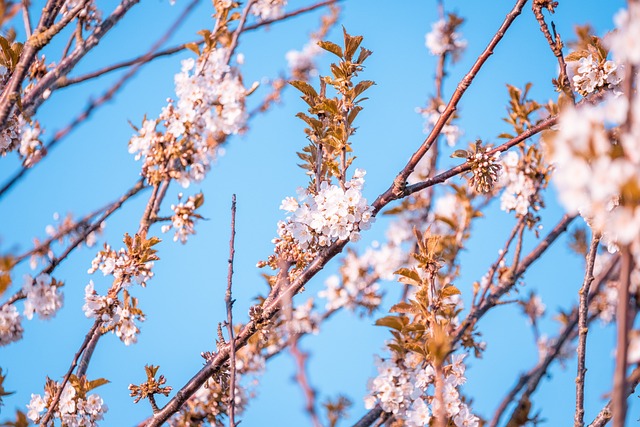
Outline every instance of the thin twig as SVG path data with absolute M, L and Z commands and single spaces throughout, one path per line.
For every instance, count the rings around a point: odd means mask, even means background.
M 62 381 L 55 395 L 52 400 L 48 405 L 48 409 L 40 422 L 40 427 L 46 427 L 48 423 L 51 419 L 60 400 L 64 388 L 77 364 L 78 360 L 93 337 L 101 323 L 101 320 L 96 320 L 90 330 L 87 334 L 80 348 L 74 357 L 69 368 Z
M 552 21 L 552 25 L 554 36 L 551 35 L 542 12 L 543 7 L 550 11 L 550 13 L 554 13 L 554 8 L 555 6 L 551 0 L 533 0 L 532 9 L 535 17 L 539 24 L 541 32 L 543 33 L 553 53 L 557 59 L 559 67 L 559 71 L 558 84 L 563 93 L 568 94 L 572 102 L 575 104 L 575 96 L 571 88 L 570 82 L 567 73 L 567 65 L 562 52 L 563 44 L 560 35 L 556 31 Z
M 169 56 L 187 49 L 187 46 L 194 44 L 200 45 L 204 43 L 204 39 L 199 39 L 191 42 L 183 43 L 179 45 L 156 52 L 148 57 L 146 54 L 129 60 L 120 62 L 104 68 L 73 78 L 66 78 L 61 80 L 56 87 L 60 88 L 65 87 L 99 77 L 113 71 L 128 67 L 136 64 L 148 62 L 161 57 Z M 284 21 L 288 19 L 317 9 L 323 7 L 340 2 L 345 0 L 327 0 L 289 12 L 279 18 L 264 21 L 244 27 L 243 32 L 253 31 L 273 23 Z
M 24 0 L 21 2 L 21 6 L 23 15 L 23 21 L 25 30 L 25 34 L 27 39 L 31 37 L 32 33 L 32 27 L 31 20 L 29 12 L 30 1 L 28 0 Z
M 305 399 L 305 408 L 307 413 L 310 417 L 314 427 L 322 427 L 322 423 L 321 423 L 316 410 L 316 392 L 311 386 L 307 377 L 306 368 L 306 363 L 309 355 L 301 351 L 298 347 L 298 339 L 291 339 L 289 345 L 289 350 L 295 361 L 296 369 L 295 379 L 302 389 Z
M 613 402 L 611 399 L 607 404 L 598 414 L 593 421 L 589 425 L 589 427 L 604 427 L 611 419 L 613 415 Z M 627 391 L 626 396 L 633 394 L 636 388 L 640 382 L 640 366 L 636 366 L 632 372 L 627 379 Z
M 482 294 L 477 304 L 473 302 L 472 306 L 475 306 L 481 304 L 485 301 L 487 293 L 490 289 L 489 285 L 493 282 L 494 276 L 508 252 L 508 249 L 515 238 L 522 224 L 524 223 L 525 217 L 521 216 L 518 220 L 516 224 L 513 228 L 504 246 L 495 262 L 491 266 L 488 272 L 487 277 L 487 282 Z
M 59 62 L 57 66 L 40 79 L 34 87 L 22 98 L 22 107 L 27 115 L 33 115 L 37 109 L 44 101 L 43 95 L 47 90 L 53 91 L 58 87 L 57 84 L 61 77 L 66 76 L 85 55 L 91 50 L 97 46 L 100 41 L 119 21 L 123 19 L 127 12 L 141 0 L 123 0 L 113 11 L 110 16 L 100 23 L 88 37 L 82 43 L 77 45 L 73 51 L 65 58 Z M 8 113 L 4 113 L 4 105 L 0 98 L 0 124 L 6 119 Z
M 406 195 L 406 180 L 413 171 L 418 163 L 431 147 L 440 134 L 444 126 L 452 115 L 455 113 L 458 103 L 484 64 L 493 53 L 494 49 L 504 36 L 506 32 L 516 18 L 521 12 L 527 0 L 517 0 L 512 10 L 508 13 L 500 27 L 480 56 L 476 60 L 471 69 L 460 82 L 457 87 L 445 109 L 438 119 L 432 130 L 425 140 L 396 177 L 389 189 L 376 199 L 373 206 L 385 205 L 391 201 Z
M 246 5 L 244 9 L 236 29 L 234 30 L 230 44 L 228 47 L 226 52 L 225 63 L 229 63 L 230 60 L 238 44 L 240 34 L 241 34 L 245 26 L 247 18 L 251 8 L 256 0 L 249 0 Z
M 512 272 L 506 280 L 492 292 L 483 304 L 472 308 L 467 316 L 458 328 L 457 327 L 454 343 L 458 342 L 470 327 L 472 327 L 487 311 L 498 303 L 499 299 L 511 289 L 517 282 L 517 281 L 533 262 L 539 258 L 560 235 L 565 232 L 570 223 L 575 219 L 575 216 L 565 215 L 554 228 L 519 264 L 518 268 Z
M 591 284 L 594 279 L 593 273 L 598 245 L 601 237 L 594 233 L 587 258 L 584 280 L 581 288 L 579 292 L 578 327 L 579 339 L 577 352 L 578 356 L 577 367 L 576 390 L 576 410 L 574 420 L 574 427 L 580 427 L 584 426 L 584 394 L 586 367 L 586 351 L 588 328 L 587 324 L 589 292 Z
M 232 289 L 233 267 L 235 252 L 234 244 L 236 231 L 235 225 L 236 215 L 236 195 L 233 193 L 231 208 L 231 234 L 229 246 L 228 272 L 227 283 L 227 287 L 225 295 L 225 302 L 227 314 L 227 328 L 229 337 L 230 353 L 230 357 L 229 361 L 230 369 L 229 400 L 228 406 L 229 410 L 229 427 L 235 427 L 235 399 L 236 377 L 236 350 L 234 333 L 233 328 L 233 318 L 232 314 L 234 301 L 232 298 Z
M 471 164 L 467 162 L 461 164 L 422 182 L 407 186 L 400 192 L 394 195 L 389 193 L 389 189 L 379 196 L 372 205 L 376 213 L 385 206 L 396 199 L 400 199 L 425 189 L 444 182 L 453 177 L 464 173 L 471 170 Z M 544 120 L 508 141 L 487 152 L 490 156 L 498 152 L 503 152 L 514 146 L 519 144 L 536 134 L 545 130 L 557 123 L 558 116 L 550 116 Z
M 629 314 L 630 297 L 629 288 L 633 262 L 630 248 L 627 246 L 622 249 L 621 254 L 621 268 L 620 279 L 618 289 L 618 297 L 616 318 L 617 324 L 617 336 L 616 359 L 612 397 L 613 417 L 613 427 L 624 427 L 625 423 L 627 408 L 627 389 L 626 382 L 627 360 L 627 354 L 629 342 L 628 332 L 630 327 Z
M 574 331 L 578 323 L 578 315 L 577 311 L 573 310 L 563 329 L 556 338 L 553 345 L 549 350 L 543 360 L 541 360 L 530 370 L 525 374 L 521 375 L 518 382 L 503 399 L 496 410 L 488 427 L 496 427 L 499 423 L 500 419 L 508 407 L 513 401 L 524 387 L 527 386 L 527 390 L 523 395 L 521 401 L 528 398 L 535 389 L 540 381 L 544 376 L 551 363 L 559 354 L 562 347 L 568 340 L 572 339 L 571 335 Z M 614 257 L 610 261 L 603 269 L 591 286 L 592 288 L 589 294 L 590 301 L 595 297 L 603 283 L 610 279 L 619 261 L 619 257 Z

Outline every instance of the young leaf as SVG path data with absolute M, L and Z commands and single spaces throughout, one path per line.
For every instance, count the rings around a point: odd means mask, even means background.
M 342 59 L 343 57 L 343 52 L 341 47 L 334 43 L 329 41 L 319 41 L 317 44 L 323 49 L 332 53 Z

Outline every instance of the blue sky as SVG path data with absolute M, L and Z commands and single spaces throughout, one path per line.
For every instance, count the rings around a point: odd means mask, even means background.
M 205 199 L 197 235 L 185 246 L 172 242 L 168 233 L 160 247 L 153 281 L 135 292 L 147 316 L 137 345 L 126 347 L 114 336 L 103 337 L 88 372 L 89 378 L 106 377 L 112 382 L 98 390 L 111 408 L 103 425 L 132 425 L 150 414 L 148 405 L 133 405 L 126 386 L 144 380 L 144 364 L 157 364 L 176 390 L 202 366 L 201 352 L 213 349 L 216 323 L 226 318 L 224 309 L 231 194 L 237 194 L 238 204 L 234 297 L 237 321 L 246 321 L 247 307 L 267 288 L 254 264 L 271 253 L 281 200 L 307 181 L 294 153 L 306 144 L 302 122 L 293 116 L 306 107 L 294 90 L 286 89 L 282 103 L 267 114 L 255 118 L 248 133 L 233 138 L 205 181 L 184 193 L 204 191 Z M 1 251 L 28 249 L 34 236 L 42 236 L 54 212 L 82 215 L 118 197 L 137 180 L 140 166 L 127 151 L 127 142 L 133 132 L 127 121 L 139 124 L 144 114 L 155 117 L 173 91 L 173 76 L 189 53 L 183 53 L 148 64 L 115 100 L 100 109 L 90 121 L 79 128 L 0 203 Z M 352 34 L 364 35 L 363 45 L 374 52 L 361 76 L 376 82 L 358 119 L 353 145 L 357 158 L 354 165 L 367 170 L 364 194 L 371 201 L 385 189 L 423 139 L 423 120 L 415 111 L 432 95 L 436 60 L 424 47 L 424 36 L 438 16 L 435 1 L 411 1 L 400 4 L 384 1 L 346 0 L 340 22 Z M 41 393 L 46 375 L 60 380 L 91 323 L 82 313 L 84 287 L 91 278 L 104 289 L 104 278 L 86 275 L 96 249 L 77 251 L 54 275 L 65 282 L 65 306 L 52 321 L 26 321 L 24 340 L 0 349 L 0 366 L 9 373 L 4 387 L 18 392 L 6 398 L 0 421 L 12 416 L 14 408 L 24 409 L 31 393 Z M 460 102 L 459 125 L 464 131 L 463 144 L 478 138 L 494 142 L 508 127 L 502 121 L 507 101 L 506 83 L 518 86 L 533 82 L 532 97 L 543 102 L 554 96 L 551 80 L 555 75 L 557 65 L 528 5 Z M 375 373 L 372 354 L 381 352 L 388 332 L 372 325 L 373 321 L 342 312 L 323 326 L 321 334 L 303 339 L 301 349 L 310 352 L 309 376 L 321 399 L 343 392 L 354 401 L 349 423 L 362 415 L 367 380 Z M 478 324 L 489 346 L 482 361 L 468 358 L 468 381 L 463 390 L 474 399 L 473 409 L 487 418 L 521 371 L 529 369 L 537 360 L 532 333 L 516 307 L 498 308 Z M 109 38 L 78 66 L 75 76 L 145 52 L 186 4 L 181 0 L 174 6 L 157 0 L 137 5 Z M 284 55 L 290 49 L 301 49 L 320 19 L 317 12 L 243 36 L 238 51 L 245 54 L 244 84 L 279 74 L 286 66 Z M 300 388 L 293 381 L 293 359 L 285 353 L 270 362 L 257 390 L 259 394 L 242 417 L 244 425 L 307 425 Z M 561 240 L 526 275 L 527 286 L 540 292 L 549 312 L 541 326 L 551 337 L 559 327 L 551 319 L 556 309 L 576 303 L 582 263 Z M 461 61 L 448 69 L 444 92 L 446 100 L 498 27 L 514 2 L 445 1 L 445 7 L 467 19 L 461 30 L 469 45 Z M 493 260 L 515 220 L 493 205 L 474 227 L 475 236 L 464 252 L 459 286 L 468 297 L 471 283 L 480 278 Z M 613 329 L 596 326 L 589 342 L 586 419 L 590 421 L 606 401 L 602 398 L 611 385 Z M 568 425 L 573 419 L 575 364 L 569 363 L 565 371 L 555 367 L 534 397 L 534 406 L 551 425 Z M 88 96 L 96 97 L 119 76 L 115 73 L 100 80 L 56 92 L 37 114 L 49 137 L 82 109 Z M 600 35 L 612 27 L 612 15 L 623 5 L 623 1 L 563 1 L 553 19 L 564 40 L 571 39 L 573 24 L 591 23 Z M 141 195 L 109 220 L 102 240 L 118 248 L 124 232 L 134 233 L 146 196 Z M 211 27 L 209 2 L 203 2 L 168 45 L 194 39 L 198 30 Z M 549 230 L 562 214 L 549 190 L 543 224 Z M 322 289 L 324 278 L 339 265 L 335 260 L 306 287 L 310 296 Z M 386 220 L 381 218 L 365 236 L 359 247 L 383 236 Z M 0 179 L 10 175 L 19 163 L 11 156 L 1 160 Z M 384 283 L 390 297 L 398 294 L 398 284 Z M 628 420 L 640 419 L 640 406 L 632 408 Z M 342 38 L 338 26 L 328 37 L 338 43 Z M 326 72 L 330 57 L 321 58 L 320 72 Z M 310 3 L 290 0 L 289 10 Z M 443 158 L 442 166 L 457 164 L 455 159 Z M 535 236 L 527 236 L 527 248 L 535 246 Z M 169 204 L 181 189 L 173 188 Z M 24 270 L 14 275 L 19 284 Z

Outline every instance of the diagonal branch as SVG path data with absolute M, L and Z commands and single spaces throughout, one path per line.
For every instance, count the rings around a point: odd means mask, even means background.
M 527 0 L 518 0 L 513 8 L 507 15 L 502 24 L 485 49 L 462 80 L 457 87 L 445 109 L 438 119 L 432 130 L 419 148 L 411 157 L 406 165 L 395 178 L 393 183 L 390 188 L 386 191 L 374 202 L 374 206 L 387 204 L 391 201 L 406 195 L 405 191 L 407 178 L 413 171 L 415 167 L 437 139 L 446 123 L 456 110 L 458 103 L 484 64 L 493 53 L 494 49 L 502 39 L 513 22 L 520 14 Z

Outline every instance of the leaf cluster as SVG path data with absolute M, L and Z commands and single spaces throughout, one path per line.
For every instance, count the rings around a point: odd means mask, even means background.
M 203 37 L 204 46 L 202 52 L 198 43 L 192 42 L 185 44 L 185 47 L 200 56 L 209 52 L 217 48 L 218 46 L 227 47 L 231 44 L 233 32 L 229 30 L 229 24 L 240 19 L 241 15 L 238 11 L 232 11 L 239 6 L 239 2 L 232 2 L 230 6 L 225 7 L 222 2 L 215 1 L 214 5 L 216 9 L 216 26 L 213 32 L 204 28 L 196 33 Z
M 156 381 L 156 377 L 159 366 L 149 365 L 145 365 L 145 371 L 147 378 L 145 382 L 138 385 L 131 384 L 129 387 L 131 397 L 134 397 L 134 403 L 138 403 L 142 399 L 151 399 L 156 394 L 162 394 L 167 397 L 173 388 L 169 386 L 163 386 L 166 382 L 166 378 L 161 374 Z
M 337 56 L 339 61 L 330 65 L 331 76 L 320 77 L 320 88 L 318 92 L 311 84 L 301 80 L 294 80 L 289 83 L 302 93 L 301 97 L 308 106 L 308 114 L 302 113 L 295 115 L 307 124 L 305 132 L 310 143 L 297 154 L 304 163 L 298 165 L 308 171 L 312 178 L 309 188 L 314 193 L 321 182 L 330 181 L 333 176 L 344 184 L 347 169 L 355 158 L 346 154 L 352 152 L 349 138 L 355 131 L 353 124 L 362 107 L 358 104 L 365 100 L 361 95 L 375 83 L 369 80 L 364 80 L 357 83 L 353 80 L 363 68 L 363 63 L 372 52 L 360 46 L 363 36 L 350 36 L 343 28 L 344 40 L 343 48 L 329 41 L 321 41 L 317 44 L 325 50 Z M 336 93 L 334 97 L 327 96 L 327 86 L 332 86 Z M 354 56 L 359 47 L 358 57 Z
M 401 355 L 411 352 L 417 353 L 425 360 L 437 364 L 441 364 L 450 352 L 452 348 L 450 319 L 454 318 L 459 312 L 454 301 L 449 298 L 460 294 L 460 290 L 452 284 L 448 283 L 443 286 L 436 286 L 436 274 L 440 266 L 437 250 L 440 240 L 438 236 L 431 236 L 429 229 L 422 235 L 414 229 L 417 239 L 417 249 L 413 256 L 418 261 L 418 266 L 411 268 L 401 268 L 395 272 L 399 277 L 399 282 L 416 288 L 414 297 L 396 304 L 389 311 L 398 314 L 382 317 L 376 321 L 375 325 L 388 327 L 394 339 L 388 346 L 394 352 Z
M 23 48 L 23 44 L 19 42 L 12 41 L 0 35 L 0 65 L 6 68 L 9 73 L 12 73 L 17 65 Z
M 531 116 L 543 107 L 537 102 L 528 98 L 529 92 L 533 83 L 527 83 L 523 89 L 507 84 L 507 88 L 509 94 L 508 117 L 501 119 L 512 126 L 514 130 L 514 134 L 506 133 L 502 133 L 497 137 L 502 138 L 511 139 L 527 130 L 536 122 Z

